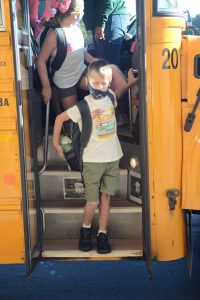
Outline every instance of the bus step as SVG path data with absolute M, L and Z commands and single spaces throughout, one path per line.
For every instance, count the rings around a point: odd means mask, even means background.
M 43 207 L 43 219 L 44 226 L 43 239 L 75 239 L 79 238 L 80 227 L 82 226 L 83 208 L 67 208 L 61 207 L 59 208 Z M 130 207 L 111 207 L 108 229 L 109 237 L 113 239 L 142 239 L 142 210 L 141 206 L 132 206 Z M 97 210 L 92 224 L 93 234 L 94 238 L 96 236 L 98 229 L 98 210 Z
M 49 170 L 51 171 L 45 171 L 40 177 L 40 192 L 42 201 L 55 201 L 55 199 L 58 201 L 63 200 L 67 201 L 76 200 L 83 200 L 85 199 L 83 186 L 80 172 L 68 171 L 62 170 L 64 171 Z M 120 181 L 115 195 L 115 199 L 127 199 L 128 197 L 127 193 L 128 189 L 128 171 L 124 169 L 120 169 Z
M 96 239 L 93 240 L 94 250 L 87 252 L 83 252 L 78 250 L 78 239 L 66 239 L 62 240 L 43 240 L 43 247 L 42 258 L 57 258 L 86 259 L 103 260 L 126 258 L 143 258 L 143 249 L 142 240 L 132 239 L 110 239 L 110 243 L 112 248 L 112 252 L 108 254 L 98 254 L 96 251 Z

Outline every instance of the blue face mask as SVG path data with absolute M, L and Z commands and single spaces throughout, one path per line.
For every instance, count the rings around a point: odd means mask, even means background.
M 100 99 L 108 95 L 108 91 L 102 91 L 95 89 L 89 84 L 88 83 L 88 88 L 90 93 L 92 94 L 95 99 Z

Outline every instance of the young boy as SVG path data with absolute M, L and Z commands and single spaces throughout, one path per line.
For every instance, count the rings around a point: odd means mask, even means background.
M 111 252 L 111 247 L 108 240 L 107 229 L 110 207 L 110 195 L 114 195 L 119 179 L 119 161 L 123 154 L 121 149 L 116 130 L 115 107 L 117 106 L 116 95 L 110 90 L 109 90 L 114 96 L 114 106 L 108 94 L 109 86 L 112 79 L 112 68 L 105 60 L 100 59 L 93 62 L 89 65 L 87 77 L 90 94 L 85 97 L 88 104 L 92 119 L 92 133 L 87 146 L 84 150 L 83 157 L 83 176 L 85 187 L 86 204 L 84 210 L 83 225 L 80 231 L 79 248 L 82 251 L 90 251 L 93 247 L 91 237 L 91 223 L 97 207 L 99 206 L 99 228 L 97 236 L 97 253 L 104 254 Z M 81 131 L 81 117 L 78 109 L 75 105 L 66 111 L 57 116 L 55 123 L 53 137 L 53 144 L 57 152 L 60 156 L 64 157 L 63 151 L 59 142 L 59 138 L 63 122 L 70 119 L 78 123 Z M 128 77 L 128 82 L 124 88 L 119 92 L 117 96 L 122 96 L 120 95 L 133 85 L 136 80 L 131 70 L 129 70 Z

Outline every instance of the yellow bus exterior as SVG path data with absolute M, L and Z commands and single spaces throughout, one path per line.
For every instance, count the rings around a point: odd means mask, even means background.
M 182 34 L 185 27 L 185 19 L 180 16 L 165 16 L 155 15 L 154 6 L 155 1 L 147 0 L 143 1 L 145 8 L 146 61 L 146 99 L 144 104 L 147 112 L 147 118 L 149 181 L 150 222 L 151 244 L 151 257 L 161 261 L 175 260 L 183 257 L 187 254 L 186 235 L 185 209 L 199 210 L 200 204 L 199 198 L 200 190 L 197 180 L 200 168 L 198 156 L 199 140 L 195 141 L 195 147 L 191 148 L 188 155 L 187 150 L 199 135 L 199 109 L 191 136 L 184 132 L 184 125 L 187 114 L 194 105 L 199 85 L 198 77 L 191 79 L 195 56 L 197 55 L 199 39 L 185 36 Z M 0 34 L 0 146 L 1 150 L 0 161 L 0 225 L 1 229 L 0 236 L 1 243 L 0 252 L 0 264 L 25 263 L 25 235 L 22 193 L 23 188 L 20 159 L 21 153 L 19 142 L 19 119 L 22 115 L 17 112 L 17 101 L 16 72 L 19 67 L 14 59 L 14 47 L 12 33 L 11 5 L 21 2 L 5 1 L 1 2 L 1 19 L 2 23 Z M 172 189 L 178 190 L 175 198 L 176 202 L 174 209 L 170 209 L 169 203 L 170 199 L 166 193 Z M 31 156 L 28 142 L 31 138 L 25 127 L 26 154 Z M 22 99 L 23 113 L 23 118 L 28 118 L 26 103 Z M 31 162 L 27 163 L 27 174 L 31 172 Z M 26 88 L 22 92 L 22 98 L 26 97 Z M 195 158 L 195 163 L 191 165 L 191 156 Z M 181 99 L 188 99 L 188 102 L 182 102 Z M 195 48 L 191 48 L 195 43 Z M 24 122 L 26 127 L 28 122 Z
M 152 8 L 149 1 L 147 16 L 147 43 L 146 47 L 147 53 L 147 89 L 148 135 L 150 180 L 151 230 L 152 255 L 156 257 L 160 260 L 172 260 L 185 256 L 186 252 L 186 239 L 185 225 L 181 203 L 181 195 L 177 199 L 176 208 L 170 212 L 169 207 L 168 198 L 166 194 L 168 189 L 175 188 L 181 191 L 182 153 L 182 131 L 180 126 L 181 122 L 181 63 L 180 65 L 181 56 L 182 32 L 185 26 L 183 18 L 157 17 L 151 17 L 152 13 Z M 175 53 L 173 58 L 177 67 L 173 69 L 171 61 L 173 53 Z M 167 69 L 164 69 L 165 65 Z
M 9 1 L 3 1 L 1 4 L 1 11 L 4 16 L 4 23 L 5 31 L 0 31 L 0 97 L 1 101 L 0 112 L 0 144 L 1 150 L 0 163 L 1 167 L 0 194 L 0 224 L 1 228 L 0 237 L 1 242 L 0 259 L 0 263 L 20 263 L 24 262 L 24 253 L 25 249 L 24 240 L 24 230 L 22 208 L 22 199 L 21 180 L 20 163 L 19 142 L 18 138 L 17 119 L 16 98 L 15 79 L 13 55 L 13 47 L 11 35 L 11 25 Z

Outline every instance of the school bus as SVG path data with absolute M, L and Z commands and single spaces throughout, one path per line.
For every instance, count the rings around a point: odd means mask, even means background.
M 151 260 L 166 261 L 179 259 L 191 254 L 191 213 L 200 209 L 200 192 L 199 177 L 200 163 L 199 154 L 200 110 L 198 106 L 200 98 L 200 54 L 198 37 L 185 35 L 186 22 L 181 6 L 181 1 L 136 0 L 137 29 L 137 50 L 131 57 L 132 64 L 137 63 L 138 73 L 139 127 L 133 117 L 135 110 L 129 96 L 129 125 L 119 128 L 119 136 L 124 155 L 120 163 L 120 181 L 116 195 L 112 198 L 110 221 L 108 230 L 113 250 L 110 254 L 103 255 L 97 254 L 95 250 L 86 253 L 78 251 L 78 238 L 84 203 L 84 190 L 80 173 L 69 170 L 66 163 L 56 155 L 51 143 L 52 132 L 49 125 L 50 104 L 45 109 L 41 97 L 33 83 L 33 66 L 34 58 L 30 28 L 28 0 L 0 0 L 0 146 L 1 150 L 0 161 L 0 264 L 26 263 L 27 274 L 30 274 L 37 262 L 44 259 L 68 259 L 113 260 L 137 258 L 146 258 L 148 272 L 151 273 Z M 139 141 L 135 142 L 134 134 L 138 130 Z M 98 212 L 93 225 L 95 234 Z

